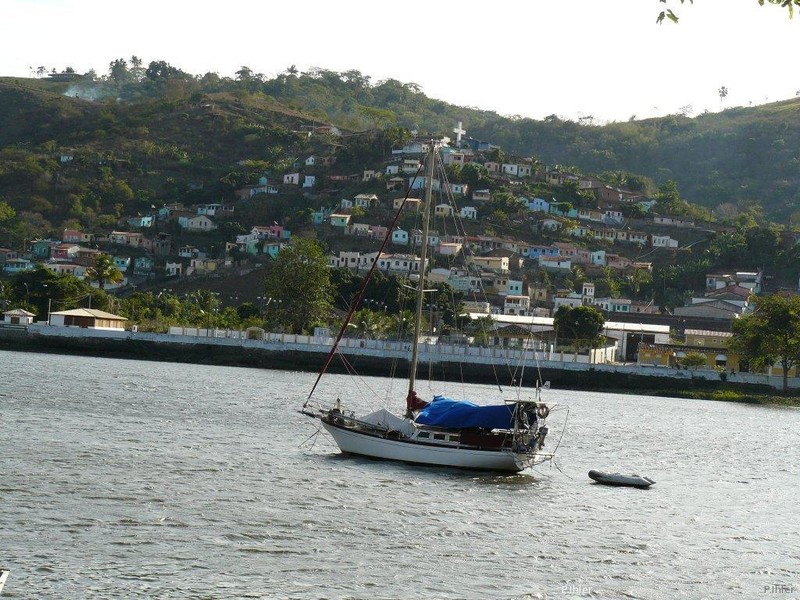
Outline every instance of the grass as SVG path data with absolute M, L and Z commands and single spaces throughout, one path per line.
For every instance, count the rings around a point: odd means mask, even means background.
M 788 392 L 788 395 L 782 395 L 782 392 L 768 393 L 755 393 L 727 388 L 723 388 L 715 390 L 658 390 L 652 391 L 647 395 L 687 398 L 761 405 L 778 406 L 800 407 L 800 396 Z

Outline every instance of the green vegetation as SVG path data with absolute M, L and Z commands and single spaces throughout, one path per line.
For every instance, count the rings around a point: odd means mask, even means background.
M 596 308 L 592 306 L 580 306 L 573 308 L 561 305 L 555 313 L 553 326 L 557 338 L 561 346 L 573 345 L 577 353 L 583 347 L 596 348 L 602 341 L 602 333 L 605 320 L 602 313 Z
M 733 322 L 734 337 L 730 345 L 731 349 L 740 353 L 743 359 L 756 369 L 770 368 L 777 363 L 781 365 L 783 376 L 783 387 L 784 393 L 788 388 L 788 371 L 800 363 L 800 296 L 788 296 L 771 295 L 755 297 L 755 311 Z
M 301 333 L 310 331 L 314 326 L 327 325 L 330 318 L 332 302 L 332 291 L 326 257 L 319 245 L 312 240 L 295 239 L 291 245 L 280 252 L 276 260 L 270 264 L 265 283 L 265 294 L 269 299 L 270 321 L 279 327 L 285 327 L 292 333 Z

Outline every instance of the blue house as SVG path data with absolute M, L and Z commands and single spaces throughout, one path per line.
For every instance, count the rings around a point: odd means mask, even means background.
M 536 259 L 540 256 L 559 256 L 560 252 L 559 248 L 553 246 L 535 245 L 531 245 L 522 248 L 521 255 L 526 258 Z
M 313 213 L 312 220 L 313 225 L 319 225 L 323 224 L 331 213 L 331 209 L 323 207 Z

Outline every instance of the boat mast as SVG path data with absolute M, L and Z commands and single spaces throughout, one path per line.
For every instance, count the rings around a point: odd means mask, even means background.
M 417 291 L 416 307 L 409 379 L 409 397 L 414 392 L 418 361 L 418 349 L 422 317 L 425 280 L 425 272 L 428 246 L 429 224 L 432 201 L 432 193 L 436 144 L 431 139 L 427 159 L 424 207 L 423 211 L 419 277 Z

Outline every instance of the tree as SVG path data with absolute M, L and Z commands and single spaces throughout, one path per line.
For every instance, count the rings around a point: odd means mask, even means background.
M 693 370 L 707 365 L 707 360 L 706 355 L 700 352 L 689 352 L 679 360 L 679 364 L 688 369 Z
M 574 308 L 562 305 L 555 313 L 553 326 L 557 337 L 567 341 L 574 341 L 576 353 L 583 345 L 594 349 L 600 342 L 605 320 L 601 312 L 596 308 L 589 306 L 579 306 Z
M 787 8 L 788 12 L 789 18 L 793 17 L 795 7 L 800 8 L 800 0 L 757 0 L 759 5 L 763 6 L 766 4 Z M 668 8 L 665 10 L 660 12 L 657 17 L 657 23 L 662 23 L 666 18 L 674 23 L 678 23 L 679 19 L 678 15 Z M 659 0 L 660 3 L 667 4 L 669 0 Z M 680 0 L 680 4 L 684 4 L 686 0 Z M 689 0 L 691 4 L 694 0 Z
M 721 106 L 722 108 L 723 101 L 728 95 L 728 90 L 726 86 L 722 86 L 718 89 L 718 93 L 720 97 Z
M 109 78 L 117 84 L 122 84 L 128 82 L 131 78 L 127 63 L 125 60 L 120 58 L 109 63 Z
M 332 289 L 327 261 L 321 247 L 313 240 L 298 238 L 289 246 L 281 250 L 274 262 L 270 265 L 266 277 L 264 290 L 267 297 L 271 299 L 269 307 L 277 322 L 286 326 L 293 333 L 301 333 L 317 323 L 325 322 L 329 319 L 332 303 Z
M 142 59 L 135 55 L 130 56 L 130 73 L 132 78 L 137 82 L 142 80 L 144 76 L 144 69 Z
M 374 311 L 366 308 L 357 311 L 350 320 L 349 326 L 356 331 L 359 337 L 366 339 L 381 339 L 385 338 L 387 333 L 393 326 L 393 320 L 381 311 Z
M 800 297 L 796 296 L 786 297 L 773 295 L 756 297 L 754 301 L 755 307 L 753 313 L 733 321 L 733 337 L 729 347 L 740 354 L 741 358 L 757 369 L 768 369 L 776 363 L 781 364 L 783 375 L 783 391 L 788 389 L 788 371 L 800 363 Z
M 90 281 L 97 281 L 100 289 L 103 290 L 106 283 L 117 283 L 123 280 L 124 276 L 114 264 L 112 258 L 105 254 L 100 254 L 95 260 L 94 265 L 86 270 L 86 278 Z

